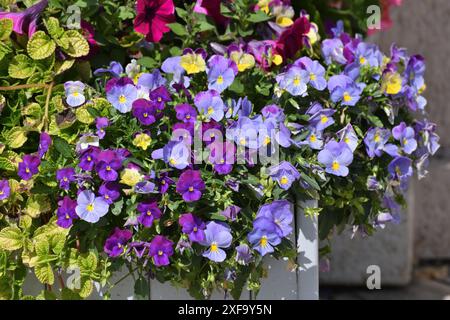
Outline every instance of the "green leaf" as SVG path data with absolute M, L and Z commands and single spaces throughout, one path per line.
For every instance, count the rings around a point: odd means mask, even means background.
M 76 109 L 75 114 L 78 121 L 85 124 L 90 124 L 94 122 L 95 121 L 95 117 L 91 115 L 91 114 L 87 109 L 86 107 L 81 107 Z
M 70 60 L 59 61 L 55 62 L 55 68 L 54 68 L 56 76 L 57 75 L 61 74 L 64 72 L 70 69 L 74 65 L 75 61 L 74 59 L 68 59 Z
M 215 25 L 212 24 L 205 20 L 204 21 L 200 21 L 199 25 L 198 23 L 199 32 L 202 32 L 211 30 L 215 29 Z
M 10 148 L 14 149 L 19 148 L 24 145 L 24 144 L 27 140 L 27 137 L 26 132 L 23 128 L 19 127 L 15 127 L 10 130 L 6 133 L 5 140 L 6 138 L 6 143 Z
M 51 205 L 48 199 L 48 196 L 43 194 L 36 194 L 32 195 L 28 198 L 26 206 L 23 212 L 33 218 L 35 218 L 39 217 L 42 213 L 46 213 L 50 211 L 51 209 Z
M 374 125 L 381 128 L 384 126 L 382 121 L 376 116 L 372 115 L 368 115 L 367 117 L 370 122 Z
M 32 60 L 27 56 L 23 54 L 19 54 L 13 58 L 10 64 L 9 63 L 8 72 L 10 77 L 18 79 L 24 79 L 28 78 L 33 74 L 35 70 L 35 66 Z
M 64 35 L 64 28 L 60 27 L 59 21 L 58 19 L 54 17 L 50 17 L 49 19 L 45 20 L 44 21 L 45 26 L 52 39 L 56 40 L 60 38 Z
M 256 23 L 263 22 L 271 19 L 271 17 L 264 12 L 262 11 L 257 11 L 257 12 L 250 14 L 249 18 L 247 20 L 251 22 Z
M 135 296 L 139 299 L 143 299 L 148 298 L 149 294 L 149 285 L 148 280 L 141 276 L 136 281 L 134 286 L 134 290 Z
M 125 20 L 134 18 L 135 14 L 133 9 L 129 7 L 121 6 L 120 8 L 119 6 L 119 11 L 118 18 L 122 20 Z
M 7 171 L 15 171 L 16 169 L 16 167 L 14 163 L 9 159 L 5 157 L 0 157 L 0 169 Z
M 90 252 L 86 255 L 82 256 L 79 257 L 78 261 L 80 268 L 81 274 L 85 276 L 91 276 L 95 271 L 97 267 L 98 261 L 96 254 L 92 252 Z
M 13 30 L 13 20 L 8 18 L 5 18 L 0 20 L 0 41 L 3 41 L 8 40 Z
M 19 227 L 23 230 L 29 230 L 31 228 L 32 222 L 32 218 L 29 216 L 23 215 L 25 216 L 21 216 L 19 222 Z
M 244 85 L 242 83 L 239 79 L 235 78 L 235 79 L 229 88 L 229 90 L 230 90 L 238 94 L 240 94 L 244 92 Z
M 42 264 L 39 264 L 35 266 L 34 270 L 36 277 L 41 283 L 46 284 L 53 285 L 54 281 L 54 274 L 51 266 L 50 263 L 46 263 Z
M 41 60 L 46 58 L 53 54 L 56 48 L 56 44 L 45 32 L 41 31 L 37 31 L 29 40 L 27 46 L 27 51 L 30 57 L 35 60 Z
M 80 57 L 85 56 L 90 53 L 89 52 L 89 45 L 87 41 L 78 31 L 74 30 L 67 30 L 61 38 L 62 39 L 66 38 L 69 43 L 69 45 L 67 49 L 63 48 L 64 51 L 70 56 L 76 58 Z
M 70 158 L 72 157 L 72 149 L 68 143 L 67 142 L 67 141 L 59 137 L 54 137 L 53 140 L 53 144 L 56 149 L 59 153 L 65 157 Z
M 117 216 L 121 214 L 123 208 L 124 202 L 123 198 L 119 201 L 115 202 L 111 211 L 115 216 Z
M 185 27 L 179 23 L 169 23 L 171 24 L 167 24 L 167 25 L 175 34 L 179 36 L 183 36 L 188 35 L 188 34 Z
M 81 298 L 86 298 L 92 293 L 93 287 L 93 281 L 88 278 L 82 277 L 81 282 L 81 287 L 78 293 L 79 294 Z
M 23 244 L 23 236 L 20 229 L 19 228 L 15 226 L 10 226 L 12 227 L 7 227 L 1 230 L 0 233 L 0 249 L 8 251 L 13 251 L 22 248 Z

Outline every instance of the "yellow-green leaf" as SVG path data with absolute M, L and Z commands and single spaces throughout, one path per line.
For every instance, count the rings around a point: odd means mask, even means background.
M 94 122 L 95 120 L 95 119 L 89 112 L 86 107 L 81 107 L 75 110 L 77 111 L 75 112 L 77 120 L 85 124 L 90 124 Z
M 27 46 L 27 51 L 30 57 L 35 60 L 39 60 L 44 59 L 50 56 L 55 51 L 56 47 L 55 43 L 45 32 L 41 31 L 37 31 L 29 40 Z
M 24 144 L 27 140 L 26 132 L 23 128 L 19 127 L 15 127 L 8 131 L 5 138 L 6 139 L 6 143 L 10 148 L 14 149 L 19 148 L 24 145 Z
M 24 79 L 28 78 L 34 73 L 35 69 L 35 67 L 33 61 L 27 56 L 23 54 L 19 54 L 14 57 L 9 65 L 8 71 L 9 75 L 13 78 L 20 79 Z
M 5 18 L 0 20 L 0 40 L 2 41 L 7 40 L 10 36 L 12 32 L 13 28 L 13 20 L 8 18 Z
M 74 30 L 69 30 L 64 33 L 64 35 L 59 39 L 63 40 L 62 39 L 66 38 L 69 43 L 69 45 L 67 49 L 62 49 L 70 56 L 76 58 L 80 57 L 85 56 L 89 53 L 89 45 L 87 41 L 78 31 Z
M 22 248 L 23 244 L 23 236 L 20 229 L 16 226 L 10 226 L 12 227 L 7 227 L 1 230 L 0 233 L 0 249 L 6 250 L 7 251 L 13 251 Z
M 41 283 L 46 284 L 53 285 L 54 281 L 54 274 L 51 265 L 48 263 L 43 263 L 45 264 L 40 264 L 36 265 L 34 269 L 36 277 Z
M 93 287 L 93 281 L 88 278 L 84 278 L 84 276 L 81 280 L 81 287 L 79 292 L 78 293 L 82 298 L 86 298 L 92 293 Z
M 56 75 L 58 75 L 68 70 L 73 66 L 75 61 L 74 59 L 69 59 L 71 60 L 65 60 L 61 62 L 56 62 L 55 65 L 55 71 Z
M 30 196 L 27 201 L 26 208 L 25 206 L 24 212 L 28 215 L 33 218 L 37 218 L 40 214 L 48 212 L 51 210 L 51 205 L 49 201 L 47 196 L 43 194 L 37 194 Z

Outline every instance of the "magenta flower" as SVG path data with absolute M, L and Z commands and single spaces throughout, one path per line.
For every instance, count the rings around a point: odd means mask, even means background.
M 161 235 L 156 235 L 153 239 L 150 244 L 149 250 L 149 254 L 153 259 L 155 266 L 165 266 L 170 264 L 169 258 L 174 254 L 173 246 L 173 242 L 165 237 Z
M 132 110 L 133 116 L 137 118 L 139 122 L 143 125 L 150 125 L 156 122 L 156 113 L 158 109 L 158 107 L 156 103 L 143 99 L 139 99 L 133 102 Z
M 194 8 L 194 12 L 195 12 L 207 15 L 211 17 L 217 24 L 223 26 L 227 24 L 228 22 L 228 18 L 227 18 L 221 14 L 221 8 L 220 10 L 222 0 L 197 0 L 196 4 Z
M 117 257 L 121 255 L 124 251 L 124 248 L 127 243 L 132 237 L 132 232 L 128 230 L 122 230 L 116 227 L 113 232 L 108 238 L 105 243 L 104 248 L 105 253 L 110 257 Z
M 142 224 L 143 226 L 148 228 L 152 226 L 153 225 L 153 221 L 160 218 L 162 214 L 160 210 L 156 201 L 146 201 L 148 202 L 143 202 L 138 204 L 137 209 L 141 214 L 138 218 L 138 222 Z
M 176 185 L 176 190 L 183 198 L 187 202 L 192 202 L 197 201 L 202 197 L 202 192 L 205 188 L 205 184 L 201 177 L 200 171 L 190 170 L 190 169 L 185 171 L 181 174 L 179 179 Z
M 206 227 L 205 223 L 201 219 L 194 215 L 190 213 L 184 213 L 179 218 L 179 224 L 181 225 L 183 233 L 188 235 L 189 239 L 193 242 L 201 242 L 205 240 L 205 235 L 204 231 Z
M 0 181 L 0 201 L 5 199 L 9 197 L 10 195 L 10 191 L 11 191 L 10 187 L 9 182 L 7 179 L 3 179 L 1 180 Z
M 172 0 L 137 0 L 137 15 L 134 21 L 134 28 L 136 32 L 146 35 L 146 40 L 150 42 L 158 42 L 162 39 L 163 34 L 170 31 L 170 29 L 167 24 L 175 22 L 175 14 L 174 16 L 175 8 Z
M 40 157 L 38 157 L 34 155 L 25 155 L 20 163 L 19 162 L 18 169 L 18 174 L 21 179 L 25 180 L 29 180 L 31 179 L 33 175 L 37 174 L 39 172 L 39 168 L 38 168 L 41 162 L 39 158 Z
M 16 33 L 21 35 L 26 34 L 30 37 L 36 32 L 37 26 L 37 22 L 42 12 L 48 5 L 48 0 L 43 0 L 21 12 L 0 12 L 0 19 L 11 19 L 13 22 L 13 31 Z
M 75 181 L 75 172 L 74 168 L 70 167 L 66 168 L 64 168 L 57 170 L 56 174 L 56 178 L 59 182 L 59 187 L 64 190 L 69 190 L 71 182 Z
M 57 217 L 57 225 L 63 228 L 69 228 L 72 226 L 73 222 L 74 219 L 78 219 L 78 215 L 76 213 L 75 209 L 77 205 L 76 201 L 71 199 L 69 196 L 65 196 L 63 199 L 58 202 Z

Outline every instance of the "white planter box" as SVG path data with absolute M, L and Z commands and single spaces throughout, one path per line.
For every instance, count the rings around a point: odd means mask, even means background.
M 295 231 L 295 235 L 296 243 L 299 250 L 297 263 L 303 267 L 295 272 L 288 271 L 286 261 L 267 258 L 266 263 L 269 270 L 268 278 L 263 280 L 260 292 L 256 298 L 259 300 L 278 299 L 286 299 L 293 300 L 297 299 L 306 300 L 315 300 L 319 298 L 318 282 L 319 284 L 317 218 L 306 218 L 303 213 L 302 206 L 298 203 Z M 174 288 L 168 284 L 163 284 L 153 279 L 150 284 L 150 300 L 156 300 L 160 299 L 167 300 L 171 300 L 192 299 L 184 289 L 178 289 Z M 111 298 L 116 300 L 133 299 L 134 287 L 134 283 L 131 277 L 119 283 L 111 292 Z M 44 288 L 31 273 L 25 284 L 24 289 L 24 294 L 37 294 Z M 223 292 L 215 292 L 211 298 L 215 300 L 230 299 L 232 297 L 225 297 Z M 241 296 L 243 300 L 255 299 L 251 292 L 244 290 Z M 94 292 L 88 299 L 103 299 L 98 292 Z M 316 206 L 316 201 L 309 201 L 303 206 Z M 117 280 L 127 273 L 115 274 L 113 278 Z

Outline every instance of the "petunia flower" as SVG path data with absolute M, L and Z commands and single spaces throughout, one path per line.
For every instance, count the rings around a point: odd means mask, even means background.
M 24 155 L 21 162 L 19 162 L 18 167 L 18 174 L 21 179 L 25 180 L 29 180 L 31 179 L 33 175 L 37 174 L 39 171 L 39 166 L 41 162 L 41 161 L 38 156 L 32 155 Z
M 11 191 L 10 187 L 9 182 L 7 179 L 3 179 L 1 180 L 0 181 L 0 201 L 6 199 L 10 196 Z
M 149 247 L 149 255 L 153 258 L 153 262 L 157 267 L 161 266 L 165 266 L 170 264 L 169 258 L 174 254 L 173 246 L 173 242 L 164 236 L 160 235 L 156 235 L 152 240 Z
M 142 202 L 137 205 L 137 209 L 140 213 L 140 214 L 137 219 L 139 223 L 143 225 L 144 227 L 148 228 L 152 226 L 154 221 L 160 218 L 162 214 L 161 210 L 160 210 L 156 201 L 149 201 L 145 202 Z
M 138 0 L 136 8 L 137 14 L 134 23 L 134 27 L 135 31 L 146 36 L 146 40 L 150 42 L 159 42 L 164 34 L 170 31 L 170 28 L 166 25 L 175 22 L 175 7 L 172 0 Z
M 29 38 L 36 32 L 37 28 L 37 22 L 42 12 L 48 5 L 48 0 L 42 0 L 31 6 L 25 10 L 20 12 L 0 12 L 0 19 L 11 19 L 13 22 L 13 31 L 18 34 L 22 35 L 27 34 Z
M 86 99 L 84 95 L 85 86 L 82 82 L 78 81 L 68 81 L 64 83 L 64 86 L 67 104 L 72 107 L 76 107 L 80 106 L 85 103 Z
M 214 55 L 209 59 L 208 64 L 207 74 L 208 82 L 208 90 L 214 90 L 220 93 L 222 92 L 232 84 L 238 72 L 236 64 L 231 60 L 219 55 Z
M 56 175 L 56 179 L 57 179 L 59 183 L 59 187 L 64 190 L 69 190 L 71 182 L 75 181 L 75 169 L 71 167 L 67 167 L 69 168 L 64 168 L 57 170 Z
M 205 188 L 205 184 L 201 177 L 200 171 L 192 170 L 188 169 L 181 174 L 179 179 L 176 185 L 176 191 L 182 196 L 184 201 L 188 202 L 192 202 L 197 201 L 201 198 L 202 192 Z
M 300 178 L 300 174 L 296 168 L 288 161 L 283 161 L 276 165 L 269 168 L 269 175 L 273 180 L 277 181 L 278 185 L 284 190 L 288 190 L 294 182 Z
M 95 223 L 99 221 L 101 217 L 107 214 L 109 210 L 109 206 L 107 202 L 101 197 L 96 197 L 94 193 L 88 190 L 85 190 L 78 194 L 77 201 L 76 212 L 79 217 L 83 220 L 91 223 Z
M 212 119 L 218 122 L 222 120 L 224 116 L 224 109 L 225 107 L 223 101 L 220 96 L 218 92 L 214 90 L 199 92 L 195 97 L 194 102 L 200 114 L 201 114 L 208 120 Z
M 331 174 L 338 176 L 347 176 L 349 172 L 348 167 L 353 161 L 353 154 L 351 150 L 345 142 L 337 142 L 333 140 L 325 145 L 323 150 L 319 152 L 318 157 L 318 161 L 326 166 L 325 171 Z
M 194 215 L 190 213 L 186 213 L 179 216 L 179 223 L 182 228 L 182 232 L 187 235 L 192 242 L 203 242 L 205 239 L 205 235 L 204 231 L 206 227 L 205 223 L 201 219 Z
M 113 232 L 108 238 L 105 243 L 104 248 L 104 252 L 110 257 L 114 258 L 120 256 L 125 250 L 126 245 L 132 237 L 132 232 L 129 230 L 122 230 L 116 227 Z
M 289 236 L 292 232 L 293 229 L 291 225 L 293 221 L 293 210 L 292 205 L 289 201 L 285 200 L 277 200 L 270 203 L 266 204 L 260 207 L 257 213 L 256 218 L 253 224 L 255 229 L 263 229 L 265 225 L 264 221 L 260 226 L 258 218 L 264 218 L 268 219 L 274 223 L 276 227 L 276 231 L 281 238 Z
M 57 216 L 57 220 L 56 224 L 61 227 L 66 229 L 71 227 L 74 219 L 78 219 L 78 215 L 76 214 L 75 209 L 77 205 L 76 201 L 71 199 L 69 196 L 65 196 L 63 199 L 58 202 Z
M 220 223 L 213 221 L 207 223 L 205 231 L 205 240 L 200 243 L 200 244 L 209 248 L 201 254 L 212 261 L 217 262 L 223 262 L 226 258 L 226 252 L 222 248 L 229 248 L 232 242 L 232 237 L 229 226 L 224 223 Z

